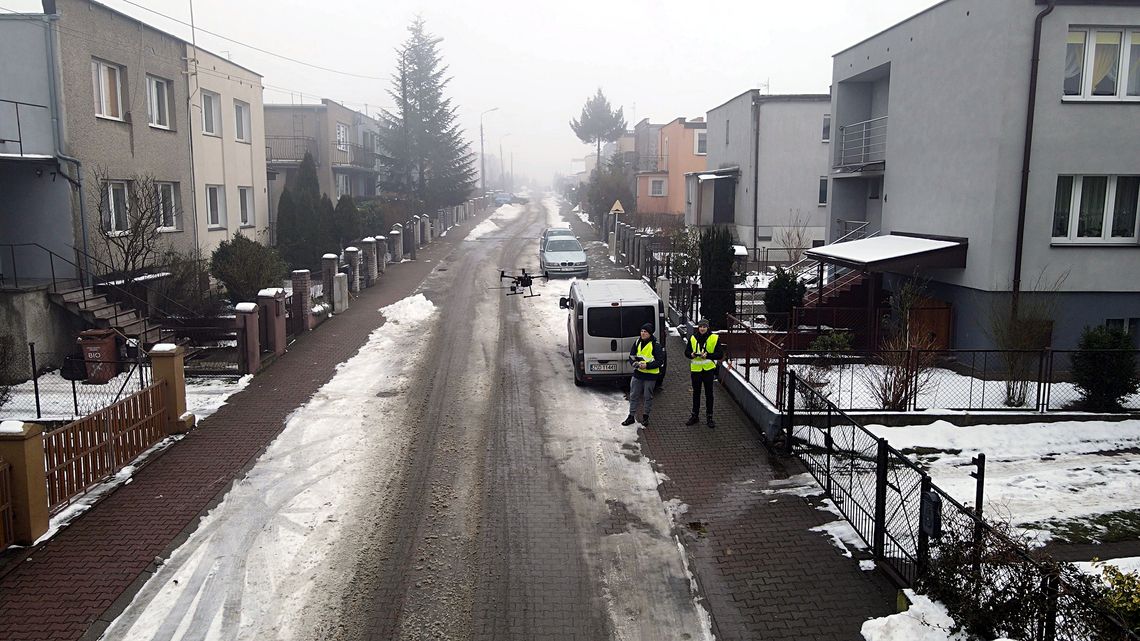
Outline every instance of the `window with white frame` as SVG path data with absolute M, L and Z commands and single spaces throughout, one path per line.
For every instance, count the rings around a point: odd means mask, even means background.
M 148 125 L 159 128 L 170 129 L 172 120 L 170 116 L 170 111 L 171 86 L 169 81 L 148 75 L 146 79 L 148 104 Z
M 108 181 L 104 183 L 102 196 L 104 229 L 108 234 L 126 233 L 129 229 L 129 217 L 128 186 L 125 181 Z
M 221 136 L 221 127 L 220 96 L 216 93 L 205 91 L 201 91 L 201 103 L 203 119 L 203 133 L 210 135 Z
M 351 195 L 350 178 L 348 174 L 340 173 L 335 174 L 336 180 L 337 196 Z
M 1063 88 L 1063 94 L 1066 100 L 1140 100 L 1140 29 L 1108 28 L 1073 28 L 1068 31 Z
M 1052 232 L 1053 242 L 1074 242 L 1135 243 L 1137 238 L 1137 210 L 1140 205 L 1140 176 L 1089 175 L 1085 176 L 1058 176 L 1055 198 Z
M 252 187 L 238 187 L 240 210 L 240 224 L 244 227 L 252 226 L 255 224 L 254 211 L 253 191 Z
M 206 190 L 208 214 L 208 224 L 210 228 L 224 228 L 226 225 L 226 207 L 224 186 L 220 185 L 207 185 Z
M 822 136 L 822 142 L 830 142 L 831 126 L 831 114 L 825 114 L 823 119 Z
M 348 125 L 341 123 L 336 123 L 336 148 L 340 151 L 348 151 Z
M 823 206 L 827 204 L 828 200 L 828 176 L 819 176 L 818 199 L 818 205 Z
M 235 140 L 243 142 L 250 142 L 250 109 L 249 104 L 235 99 L 234 103 L 235 125 Z
M 1132 342 L 1133 346 L 1140 346 L 1140 318 L 1107 318 L 1104 323 L 1107 328 L 1123 332 L 1128 334 Z
M 694 153 L 697 155 L 707 155 L 707 130 L 696 131 L 694 138 Z
M 650 196 L 661 197 L 666 196 L 666 183 L 665 179 L 651 179 L 649 193 Z
M 155 184 L 158 210 L 156 211 L 157 225 L 160 231 L 174 231 L 178 229 L 177 192 L 175 183 L 160 182 Z
M 122 69 L 117 65 L 95 59 L 92 63 L 92 77 L 95 113 L 99 117 L 122 120 L 123 116 L 121 73 Z

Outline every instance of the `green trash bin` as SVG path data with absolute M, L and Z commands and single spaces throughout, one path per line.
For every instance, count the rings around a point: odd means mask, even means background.
M 80 332 L 78 342 L 82 351 L 86 366 L 87 378 L 86 382 L 93 384 L 104 384 L 119 374 L 115 331 L 110 329 L 92 329 Z

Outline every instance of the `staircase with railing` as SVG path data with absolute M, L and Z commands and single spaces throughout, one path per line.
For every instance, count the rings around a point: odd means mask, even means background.
M 178 314 L 194 315 L 193 311 L 139 280 L 110 280 L 104 276 L 115 271 L 112 266 L 99 258 L 72 247 L 76 259 L 69 259 L 37 243 L 17 243 L 13 244 L 0 244 L 0 251 L 7 250 L 12 284 L 17 290 L 21 288 L 21 261 L 17 260 L 17 251 L 26 256 L 31 255 L 39 259 L 24 261 L 43 265 L 45 257 L 49 273 L 47 277 L 39 278 L 24 276 L 24 286 L 38 285 L 47 287 L 50 300 L 83 320 L 88 327 L 113 329 L 126 338 L 135 339 L 144 347 L 160 340 L 162 308 Z M 141 296 L 131 287 L 140 288 L 146 296 Z

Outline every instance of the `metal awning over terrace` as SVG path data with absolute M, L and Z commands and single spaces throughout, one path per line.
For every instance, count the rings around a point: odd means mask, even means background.
M 806 250 L 805 255 L 821 263 L 836 265 L 864 272 L 885 272 L 907 274 L 913 273 L 917 269 L 940 268 L 965 268 L 968 243 L 967 238 L 921 235 L 894 231 L 890 235 L 878 236 L 818 247 Z

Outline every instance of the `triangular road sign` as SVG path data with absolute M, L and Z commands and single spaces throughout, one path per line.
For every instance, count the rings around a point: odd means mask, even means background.
M 615 202 L 611 209 L 609 213 L 617 215 L 618 214 L 625 214 L 624 210 L 619 200 L 615 200 Z

